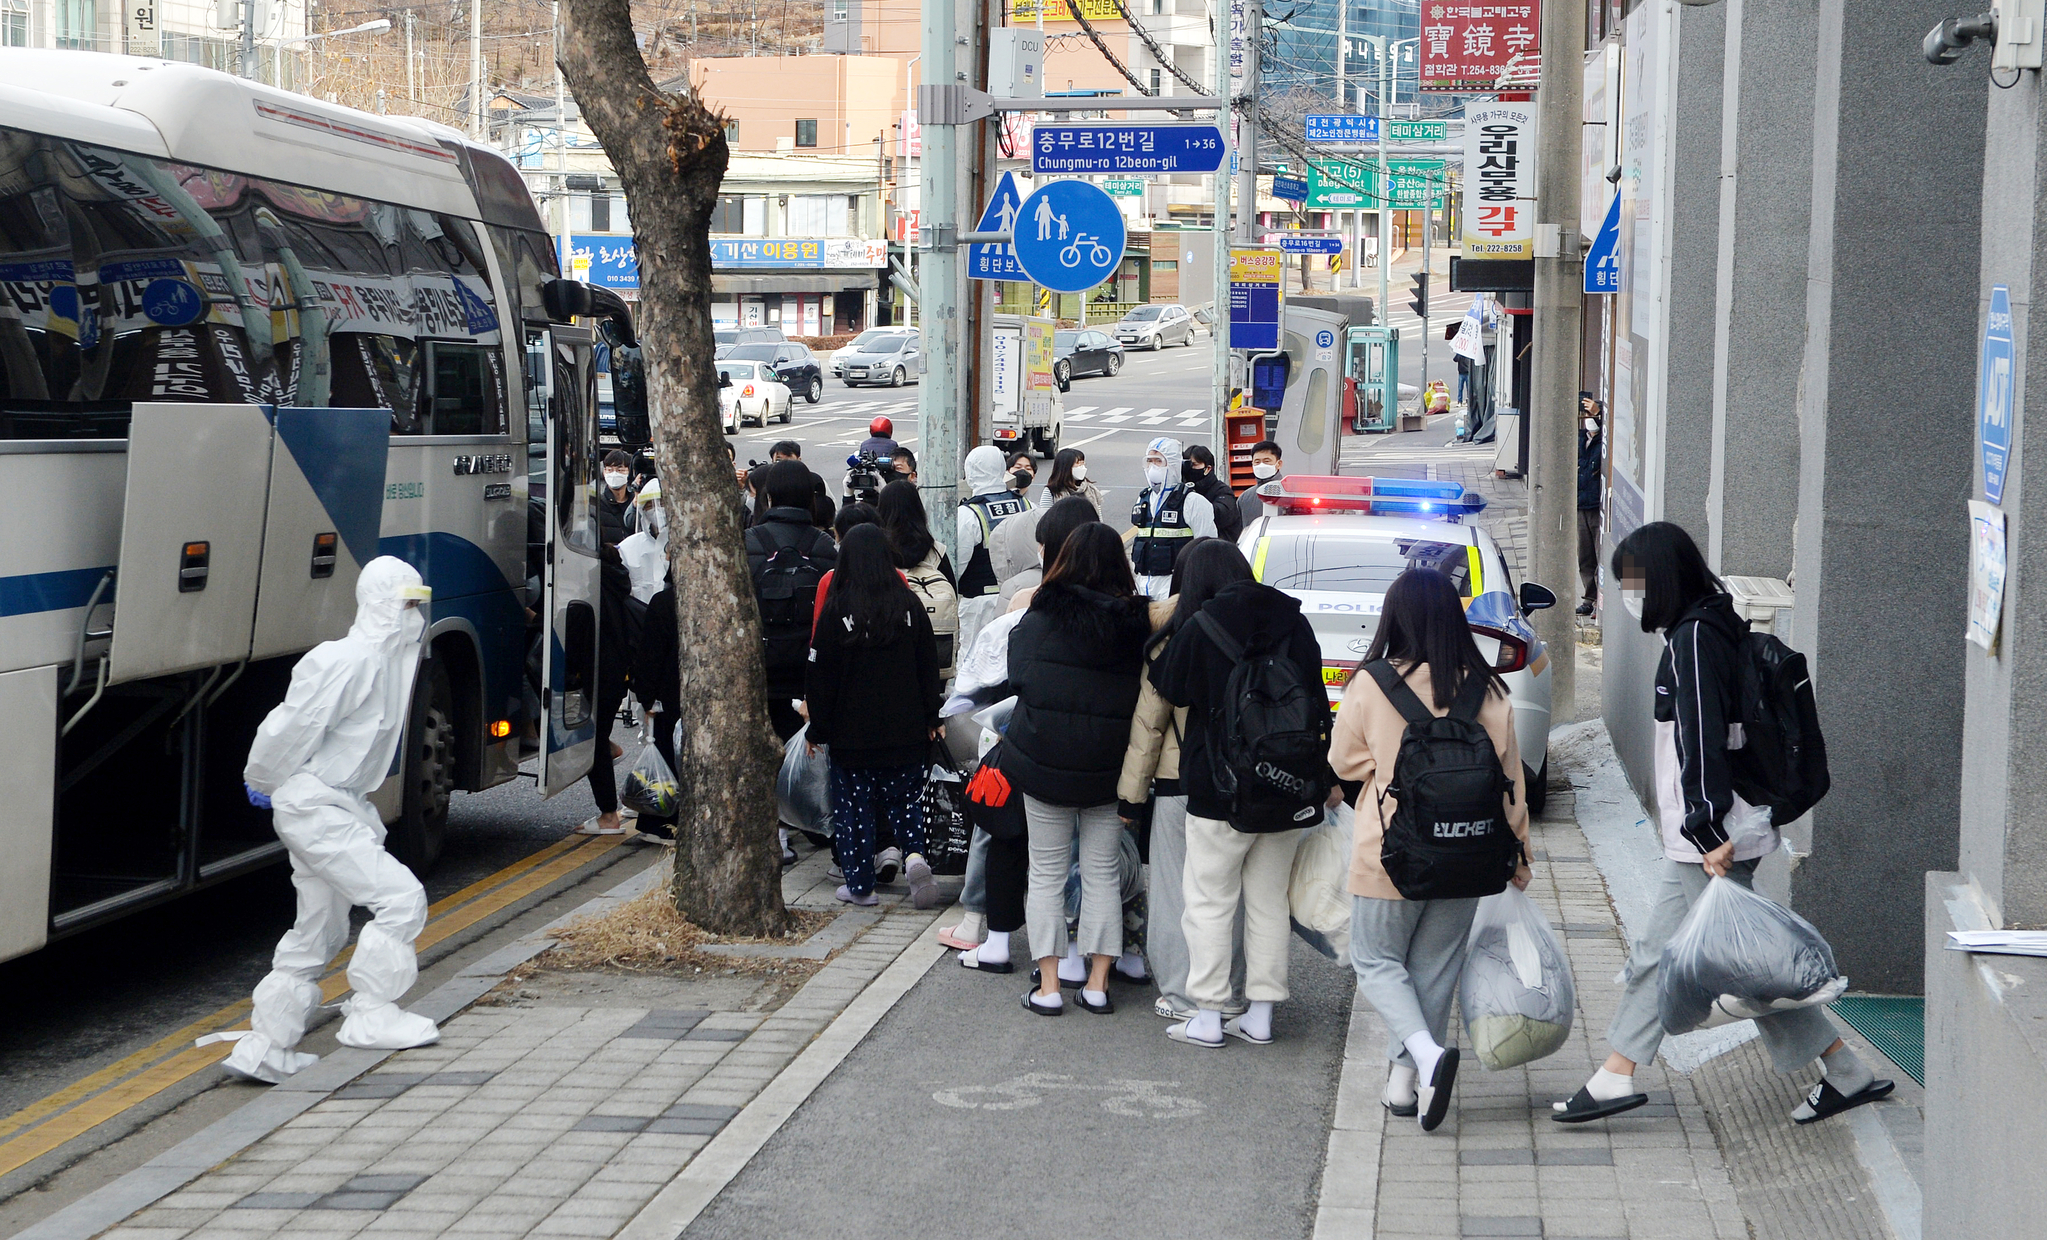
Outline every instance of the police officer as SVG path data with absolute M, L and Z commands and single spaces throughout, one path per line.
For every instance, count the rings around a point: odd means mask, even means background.
M 1029 500 L 1012 486 L 1004 471 L 1004 460 L 1000 449 L 985 444 L 968 453 L 964 462 L 965 483 L 970 496 L 960 504 L 957 521 L 957 544 L 967 564 L 958 581 L 960 636 L 959 650 L 969 650 L 983 623 L 992 615 L 1001 584 L 991 556 L 990 541 L 998 526 L 1029 508 Z
M 1181 478 L 1182 446 L 1178 440 L 1162 436 L 1151 441 L 1146 451 L 1144 468 L 1147 484 L 1133 505 L 1131 557 L 1139 591 L 1159 601 L 1169 597 L 1172 572 L 1179 556 L 1196 537 L 1217 537 L 1217 526 L 1212 503 Z

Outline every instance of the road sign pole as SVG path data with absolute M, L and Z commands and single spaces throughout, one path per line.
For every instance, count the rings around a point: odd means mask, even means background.
M 1391 79 L 1391 44 L 1383 37 L 1379 41 L 1380 87 L 1377 109 L 1379 117 L 1378 138 L 1377 198 L 1379 290 L 1375 309 L 1378 322 L 1385 325 L 1389 320 L 1391 245 L 1391 175 L 1387 157 L 1387 139 L 1390 119 L 1387 108 Z
M 961 562 L 954 517 L 959 500 L 961 426 L 973 413 L 960 407 L 958 396 L 961 354 L 960 257 L 955 238 L 959 218 L 958 128 L 950 115 L 919 101 L 922 134 L 919 305 L 924 374 L 919 386 L 920 480 L 935 537 L 957 564 Z M 925 86 L 920 96 L 930 97 L 958 83 L 955 47 L 956 7 L 954 0 L 923 0 L 921 56 Z
M 1212 408 L 1211 444 L 1227 445 L 1225 417 L 1228 409 L 1230 371 L 1229 300 L 1231 188 L 1230 157 L 1233 142 L 1235 109 L 1228 52 L 1229 24 L 1226 0 L 1217 0 L 1218 53 L 1215 57 L 1214 93 L 1223 103 L 1217 114 L 1226 149 L 1224 161 L 1212 177 L 1212 301 L 1210 327 L 1213 347 L 1211 404 Z
M 1236 195 L 1238 206 L 1236 234 L 1240 244 L 1254 245 L 1257 214 L 1257 184 L 1259 153 L 1259 130 L 1256 109 L 1244 111 L 1239 120 L 1240 144 L 1238 159 Z M 1241 0 L 1245 23 L 1244 95 L 1255 100 L 1259 90 L 1262 48 L 1262 8 L 1259 0 Z

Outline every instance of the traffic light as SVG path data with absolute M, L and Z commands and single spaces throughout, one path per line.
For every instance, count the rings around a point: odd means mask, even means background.
M 1412 310 L 1418 317 L 1426 319 L 1428 315 L 1429 275 L 1425 272 L 1417 272 L 1410 275 L 1415 285 L 1410 304 Z

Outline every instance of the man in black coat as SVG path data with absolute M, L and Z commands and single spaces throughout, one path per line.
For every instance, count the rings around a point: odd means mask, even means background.
M 1603 405 L 1588 392 L 1580 391 L 1581 427 L 1578 439 L 1578 474 L 1579 570 L 1583 594 L 1575 613 L 1587 617 L 1594 613 L 1597 596 L 1603 492 L 1602 463 L 1602 441 Z
M 764 671 L 770 720 L 779 739 L 786 742 L 804 723 L 792 702 L 803 697 L 812 623 L 819 579 L 836 564 L 836 547 L 828 533 L 817 529 L 811 507 L 815 476 L 798 461 L 780 461 L 764 469 L 762 489 L 770 505 L 746 534 L 745 545 L 762 621 Z
M 1243 518 L 1235 495 L 1228 483 L 1217 476 L 1215 459 L 1210 449 L 1203 445 L 1195 444 L 1186 448 L 1183 454 L 1183 477 L 1195 491 L 1209 501 L 1214 511 L 1217 536 L 1233 543 L 1243 529 Z

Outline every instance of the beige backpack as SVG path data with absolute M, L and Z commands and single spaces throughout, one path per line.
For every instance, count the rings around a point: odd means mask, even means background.
M 941 677 L 948 680 L 954 675 L 955 651 L 959 629 L 959 596 L 953 584 L 940 572 L 939 565 L 942 551 L 934 547 L 920 563 L 903 573 L 912 591 L 924 605 L 937 642 L 937 651 Z

